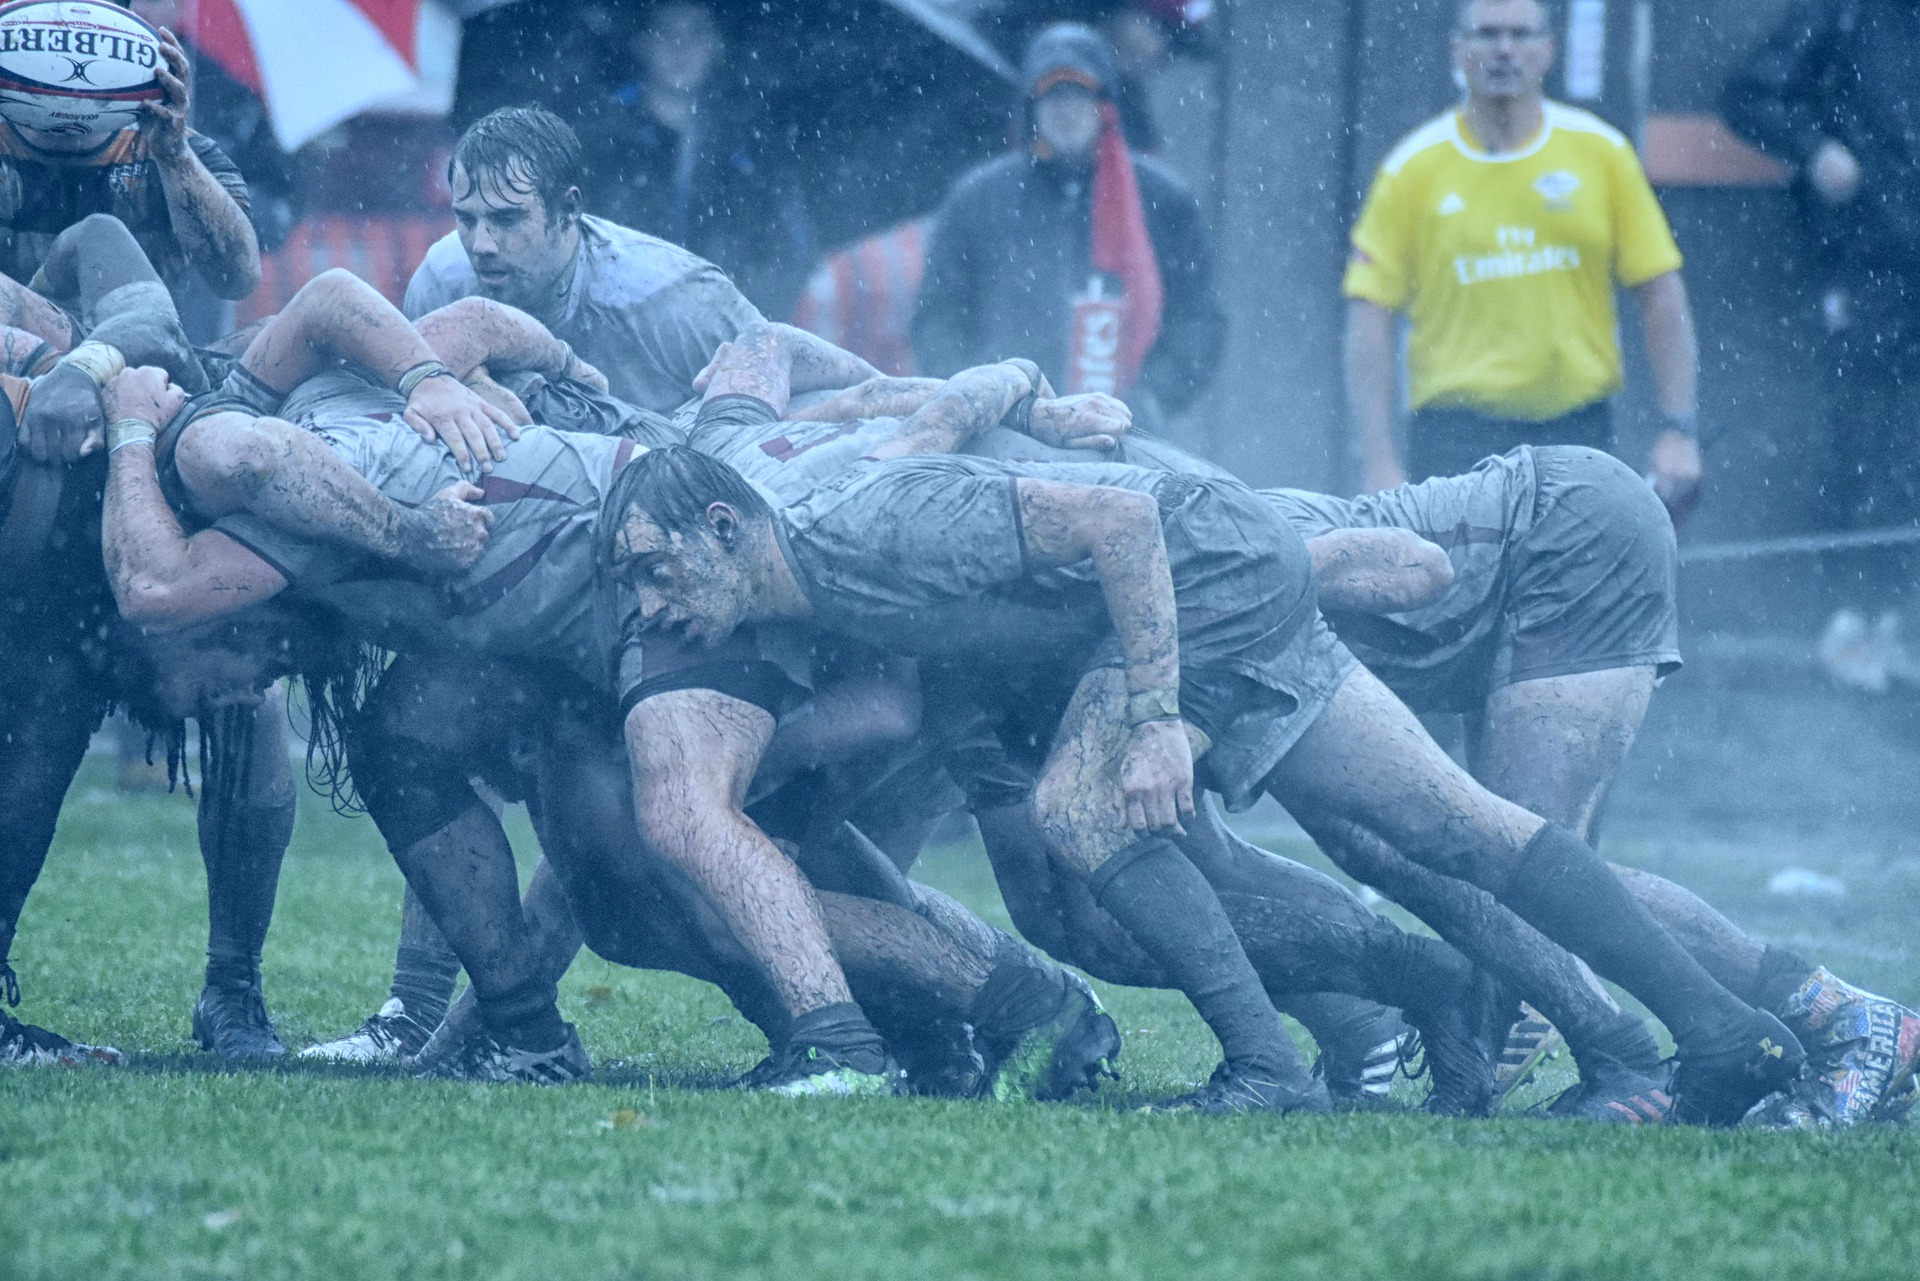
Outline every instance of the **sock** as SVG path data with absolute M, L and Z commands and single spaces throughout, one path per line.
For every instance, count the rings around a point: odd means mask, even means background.
M 480 1003 L 481 1017 L 490 1034 L 500 1045 L 538 1052 L 558 1048 L 567 1039 L 567 1026 L 558 1013 L 554 984 L 536 982 L 522 984 L 506 992 L 487 995 Z
M 1792 950 L 1768 944 L 1762 954 L 1754 987 L 1749 999 L 1756 1007 L 1768 1010 L 1784 1020 L 1790 1018 L 1789 1003 L 1818 971 L 1813 964 Z
M 999 931 L 993 968 L 973 1003 L 970 1019 L 980 1037 L 1008 1045 L 1032 1029 L 1048 1022 L 1059 1014 L 1067 999 L 1067 981 L 1062 971 L 1037 956 L 1027 945 Z
M 856 1003 L 844 1002 L 829 1005 L 795 1016 L 788 1043 L 797 1049 L 813 1049 L 837 1064 L 859 1072 L 877 1074 L 886 1071 L 889 1057 L 886 1044 Z
M 396 955 L 395 971 L 389 995 L 401 1001 L 410 1017 L 430 1031 L 445 1017 L 461 967 L 457 956 L 410 886 L 404 895 L 402 931 Z
M 1501 898 L 1518 915 L 1589 964 L 1595 971 L 1633 993 L 1666 1024 L 1682 1054 L 1711 1053 L 1739 1040 L 1752 1021 L 1752 1011 L 1719 984 L 1657 924 L 1593 850 L 1564 828 L 1548 823 L 1526 846 Z
M 295 803 L 290 795 L 284 801 L 265 804 L 207 804 L 202 807 L 201 846 L 208 879 L 209 931 L 205 980 L 208 986 L 232 990 L 259 986 L 261 955 L 273 910 L 281 864 L 294 826 Z
M 1305 1067 L 1283 1027 L 1216 894 L 1192 863 L 1169 841 L 1152 837 L 1123 848 L 1097 870 L 1088 882 L 1097 900 L 1165 970 L 1175 986 L 1184 993 L 1219 1040 L 1230 1072 L 1276 1082 L 1305 1080 Z

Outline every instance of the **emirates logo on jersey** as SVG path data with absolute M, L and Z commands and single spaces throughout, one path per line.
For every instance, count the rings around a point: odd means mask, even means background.
M 1542 175 L 1533 184 L 1533 188 L 1543 197 L 1547 210 L 1555 212 L 1565 212 L 1572 210 L 1572 196 L 1581 184 L 1580 179 L 1573 173 L 1563 170 L 1556 170 Z

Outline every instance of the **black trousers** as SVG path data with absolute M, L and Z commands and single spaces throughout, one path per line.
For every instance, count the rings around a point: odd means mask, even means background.
M 1414 482 L 1467 472 L 1484 458 L 1505 454 L 1520 445 L 1579 445 L 1613 453 L 1614 439 L 1611 402 L 1603 399 L 1543 422 L 1499 418 L 1463 408 L 1425 408 L 1414 411 L 1408 426 L 1409 479 Z

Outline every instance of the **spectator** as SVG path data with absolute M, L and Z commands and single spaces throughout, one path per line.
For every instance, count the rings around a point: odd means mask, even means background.
M 57 136 L 7 123 L 0 130 L 0 271 L 21 281 L 32 278 L 60 231 L 94 213 L 112 214 L 128 226 L 171 292 L 180 297 L 189 267 L 196 269 L 219 298 L 240 299 L 253 291 L 261 276 L 258 242 L 248 216 L 251 196 L 239 170 L 218 143 L 190 128 L 189 64 L 183 48 L 170 31 L 163 34 L 163 62 L 157 72 L 166 97 L 147 106 L 143 123 L 109 134 Z
M 1034 359 L 1063 392 L 1107 391 L 1125 396 L 1143 423 L 1188 407 L 1212 377 L 1220 357 L 1226 322 L 1211 279 L 1211 248 L 1197 202 L 1184 183 L 1157 162 L 1131 154 L 1120 137 L 1112 94 L 1117 79 L 1111 50 L 1099 35 L 1085 26 L 1061 23 L 1040 33 L 1029 46 L 1023 68 L 1032 121 L 1028 149 L 990 162 L 963 176 L 948 194 L 930 236 L 927 267 L 912 328 L 919 371 L 936 377 L 1015 354 Z
M 1664 427 L 1652 450 L 1651 470 L 1656 489 L 1672 510 L 1690 500 L 1701 475 L 1695 428 L 1696 345 L 1677 245 L 1628 140 L 1593 115 L 1543 98 L 1542 85 L 1556 55 L 1545 12 L 1538 0 L 1473 0 L 1459 9 L 1451 57 L 1465 88 L 1465 101 L 1402 139 L 1382 164 L 1353 233 L 1344 290 L 1349 300 L 1346 354 L 1348 399 L 1370 490 L 1468 470 L 1481 459 L 1527 443 L 1615 447 L 1610 399 L 1623 383 L 1613 292 L 1615 281 L 1631 289 L 1640 308 Z M 1403 469 L 1394 444 L 1394 312 L 1404 310 L 1411 321 L 1409 469 Z
M 663 0 L 653 6 L 631 39 L 633 77 L 615 89 L 586 130 L 589 204 L 614 221 L 691 249 L 729 272 L 749 297 L 770 314 L 785 314 L 797 299 L 813 255 L 804 199 L 782 156 L 793 152 L 789 141 L 773 139 L 759 88 L 727 70 L 725 40 L 712 6 L 690 0 Z
M 1912 397 L 1920 382 L 1920 161 L 1910 101 L 1920 68 L 1920 9 L 1910 0 L 1801 0 L 1730 81 L 1723 94 L 1723 113 L 1733 129 L 1792 167 L 1805 229 L 1825 274 L 1822 308 L 1827 341 L 1829 467 L 1820 492 L 1827 520 L 1840 527 L 1910 523 L 1920 517 L 1920 427 Z M 1829 566 L 1859 586 L 1842 590 L 1850 598 L 1905 586 L 1911 557 L 1888 552 L 1879 556 L 1853 554 Z M 1834 627 L 1865 633 L 1866 621 L 1843 610 Z M 1884 675 L 1853 682 L 1884 687 Z

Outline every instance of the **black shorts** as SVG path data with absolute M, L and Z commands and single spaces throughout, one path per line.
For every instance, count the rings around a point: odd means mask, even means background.
M 1611 453 L 1614 443 L 1611 402 L 1602 399 L 1550 420 L 1539 422 L 1494 417 L 1466 408 L 1425 408 L 1414 411 L 1408 425 L 1408 474 L 1412 482 L 1468 472 L 1484 458 L 1502 455 L 1523 444 L 1540 446 L 1575 445 Z

